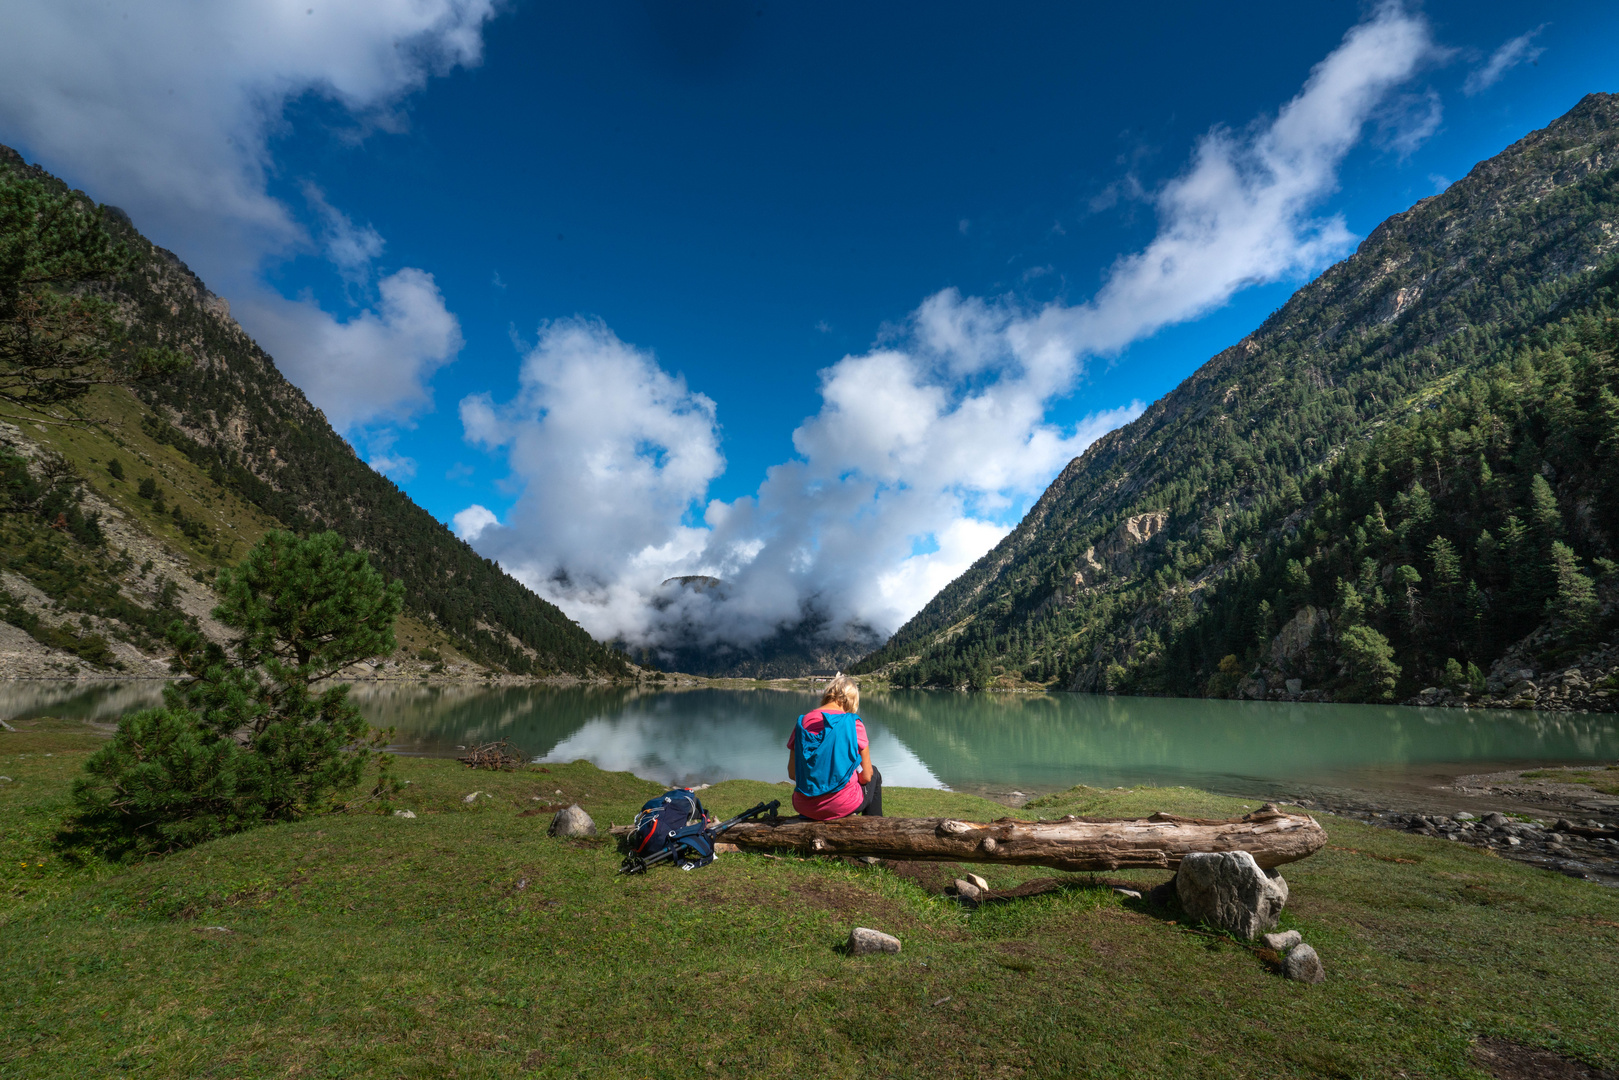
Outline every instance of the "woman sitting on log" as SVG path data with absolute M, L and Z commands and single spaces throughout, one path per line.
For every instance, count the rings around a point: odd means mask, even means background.
M 800 717 L 787 744 L 789 749 L 788 774 L 796 786 L 791 802 L 801 816 L 814 820 L 829 820 L 857 814 L 882 817 L 881 775 L 871 762 L 867 732 L 858 714 L 859 689 L 855 679 L 839 674 L 829 682 L 821 699 L 820 707 Z

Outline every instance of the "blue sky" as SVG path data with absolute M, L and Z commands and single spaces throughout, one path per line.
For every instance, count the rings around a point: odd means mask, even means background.
M 698 20 L 653 16 L 658 5 L 525 5 L 489 24 L 483 65 L 436 81 L 409 106 L 409 130 L 352 145 L 326 102 L 305 100 L 275 148 L 279 192 L 295 204 L 300 180 L 317 177 L 331 201 L 389 238 L 382 264 L 429 267 L 461 322 L 468 346 L 434 383 L 442 406 L 473 391 L 514 386 L 512 329 L 529 341 L 540 319 L 595 314 L 718 402 L 728 468 L 711 491 L 724 499 L 752 493 L 767 467 L 791 456 L 790 432 L 814 407 L 817 372 L 907 315 L 924 296 L 952 284 L 968 294 L 1084 299 L 1113 260 L 1153 235 L 1152 206 L 1135 200 L 1092 211 L 1091 202 L 1131 174 L 1148 190 L 1183 169 L 1196 138 L 1215 124 L 1240 126 L 1284 103 L 1360 14 L 1354 4 L 1256 5 L 1240 20 L 1206 4 L 1168 5 L 1148 21 L 1114 8 L 1109 19 L 1070 4 L 1018 5 L 988 21 L 979 5 L 929 5 L 926 20 L 913 9 L 736 2 Z M 1460 57 L 1417 80 L 1448 91 L 1442 130 L 1408 158 L 1368 142 L 1346 162 L 1341 193 L 1330 200 L 1359 235 L 1512 141 L 1564 112 L 1583 92 L 1615 86 L 1615 60 L 1616 10 L 1557 11 L 1429 5 L 1437 38 L 1484 53 L 1546 21 L 1536 43 L 1550 52 L 1472 99 L 1455 92 L 1473 66 Z M 1254 325 L 1292 290 L 1293 283 L 1240 295 L 1230 310 L 1131 350 L 1091 376 L 1054 414 L 1072 420 L 1100 405 L 1154 398 Z M 420 467 L 408 490 L 445 520 L 474 496 L 494 508 L 510 501 L 494 484 L 502 462 L 466 452 L 478 476 L 447 484 L 440 469 Z M 285 265 L 275 278 L 285 292 L 311 287 L 331 311 L 343 311 L 342 284 L 317 257 Z M 400 449 L 460 441 L 455 410 L 441 406 Z
M 1608 4 L 1164 4 L 1101 10 L 1076 4 L 489 3 L 484 0 L 244 3 L 227 16 L 179 0 L 147 4 L 18 3 L 2 14 L 0 138 L 134 219 L 197 268 L 365 455 L 443 521 L 482 506 L 463 526 L 487 550 L 600 634 L 652 639 L 714 622 L 713 614 L 683 610 L 684 630 L 650 630 L 643 608 L 665 572 L 801 577 L 777 596 L 768 582 L 731 603 L 761 635 L 809 596 L 834 597 L 831 609 L 887 631 L 1012 524 L 1073 451 L 1233 342 L 1369 230 L 1594 92 L 1615 87 L 1619 10 Z M 1137 320 L 1082 316 L 1118 263 L 1173 231 L 1170 192 L 1221 128 L 1240 165 L 1328 57 L 1344 56 L 1340 97 L 1357 93 L 1351 138 L 1284 195 L 1290 207 L 1247 227 L 1281 229 L 1287 255 L 1235 269 L 1203 300 L 1178 307 L 1162 291 L 1115 304 L 1149 311 Z M 1043 311 L 1068 317 L 1064 367 L 1037 377 L 1011 341 Z M 1343 52 L 1355 27 L 1383 27 L 1413 50 L 1388 77 L 1353 83 L 1365 60 Z M 942 321 L 1000 343 L 984 354 L 928 343 L 924 305 L 947 289 Z M 950 410 L 1016 374 L 1028 391 L 976 427 Z M 906 446 L 860 449 L 869 434 L 936 406 L 941 421 Z M 970 434 L 989 422 L 1016 429 L 1012 441 L 978 447 Z M 575 479 L 602 464 L 625 498 Z M 593 392 L 633 384 L 633 408 Z M 896 349 L 908 382 L 874 359 Z M 959 449 L 974 459 L 952 472 L 937 463 Z

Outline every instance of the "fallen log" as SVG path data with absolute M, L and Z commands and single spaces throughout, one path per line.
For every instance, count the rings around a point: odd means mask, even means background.
M 1311 816 L 1288 814 L 1267 803 L 1256 811 L 1232 820 L 1186 818 L 1163 813 L 1132 820 L 1068 817 L 1052 821 L 1032 821 L 1004 818 L 986 824 L 935 818 L 852 817 L 826 822 L 795 818 L 740 823 L 727 831 L 726 840 L 743 848 L 789 850 L 812 856 L 875 856 L 889 859 L 1041 865 L 1068 871 L 1099 871 L 1138 868 L 1176 869 L 1183 855 L 1200 852 L 1248 851 L 1263 870 L 1302 859 L 1326 845 L 1326 832 Z

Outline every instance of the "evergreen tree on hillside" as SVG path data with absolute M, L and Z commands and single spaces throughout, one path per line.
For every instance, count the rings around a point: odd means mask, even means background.
M 367 763 L 367 726 L 342 683 L 316 691 L 315 685 L 360 659 L 394 650 L 393 624 L 402 606 L 402 584 L 385 584 L 362 553 L 353 552 L 332 532 L 301 539 L 284 532 L 268 533 L 238 567 L 220 573 L 221 602 L 212 615 L 236 633 L 227 647 L 208 641 L 184 622 L 173 624 L 169 636 L 183 680 L 165 689 L 165 707 L 124 716 L 111 743 L 91 757 L 73 791 L 74 807 L 59 838 L 65 846 L 91 850 L 113 859 L 131 859 L 165 853 L 268 822 L 293 819 L 324 809 L 332 796 L 356 786 Z
M 105 209 L 8 168 L 0 167 L 0 402 L 37 411 L 81 398 L 93 385 L 130 383 L 177 371 L 179 360 L 170 350 L 157 347 L 133 348 L 128 341 L 112 304 L 96 292 L 129 273 L 133 256 L 108 232 Z

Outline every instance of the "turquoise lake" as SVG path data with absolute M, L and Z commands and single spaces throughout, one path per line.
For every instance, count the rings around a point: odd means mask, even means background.
M 1619 761 L 1619 716 L 1118 697 L 905 691 L 867 695 L 861 710 L 872 739 L 872 756 L 890 785 L 940 787 L 984 793 L 1041 793 L 1083 783 L 1095 786 L 1183 785 L 1254 794 L 1336 788 L 1424 787 L 1435 777 L 1534 764 Z M 395 727 L 398 751 L 452 757 L 460 746 L 505 738 L 537 761 L 579 760 L 669 783 L 696 784 L 741 777 L 775 782 L 785 778 L 785 739 L 796 717 L 815 703 L 809 694 L 766 690 L 647 691 L 621 687 L 497 687 L 360 684 L 354 694 L 373 725 Z M 160 683 L 0 683 L 0 718 L 52 715 L 105 721 L 160 700 Z

